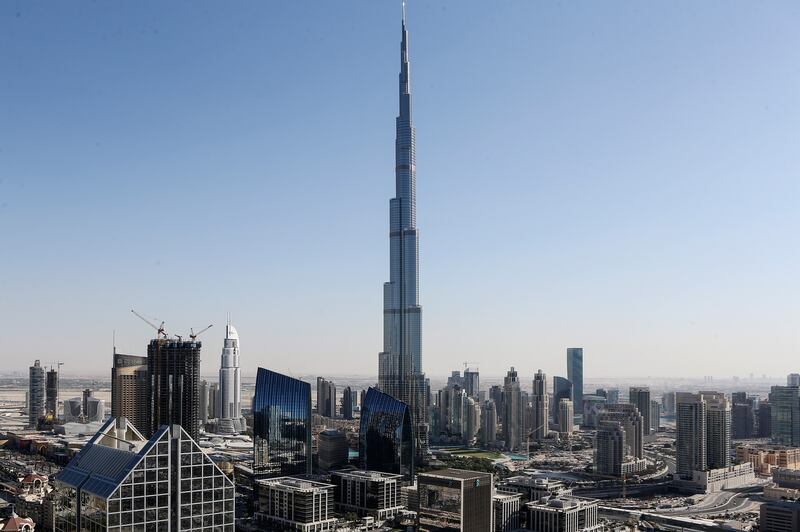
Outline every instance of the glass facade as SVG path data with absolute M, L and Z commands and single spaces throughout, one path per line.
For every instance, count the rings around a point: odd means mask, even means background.
M 362 467 L 369 470 L 400 474 L 409 478 L 414 475 L 414 439 L 411 420 L 411 412 L 406 404 L 374 388 L 369 388 L 363 402 L 360 425 L 359 444 L 359 453 Z
M 135 438 L 120 438 L 112 419 L 98 433 L 56 478 L 57 495 L 54 506 L 55 532 L 100 531 L 160 531 L 164 530 L 197 531 L 234 531 L 234 484 L 205 454 L 180 426 L 164 427 L 148 441 Z
M 573 386 L 571 381 L 563 377 L 557 376 L 553 376 L 553 389 L 552 416 L 553 422 L 557 424 L 559 420 L 559 405 L 561 399 L 572 399 Z
M 311 395 L 310 384 L 263 368 L 258 368 L 255 396 L 253 402 L 254 432 L 254 472 L 277 477 L 312 473 L 311 418 Z
M 576 413 L 583 414 L 583 348 L 567 348 L 567 377 L 573 386 L 573 395 L 572 399 Z

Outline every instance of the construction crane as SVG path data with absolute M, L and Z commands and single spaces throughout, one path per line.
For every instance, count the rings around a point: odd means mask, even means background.
M 157 326 L 152 322 L 147 319 L 140 314 L 135 311 L 136 310 L 131 309 L 131 312 L 143 321 L 152 327 L 157 331 L 157 337 L 162 337 L 166 339 L 167 335 L 164 328 L 165 323 L 163 320 L 159 326 Z
M 197 336 L 198 336 L 212 327 L 214 327 L 212 323 L 205 328 L 201 330 L 197 333 L 194 333 L 193 329 L 190 328 L 190 334 L 189 336 L 192 342 L 194 342 Z

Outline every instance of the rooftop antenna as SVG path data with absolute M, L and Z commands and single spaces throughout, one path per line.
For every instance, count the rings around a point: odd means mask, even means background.
M 406 2 L 407 1 L 403 0 L 401 4 L 402 6 L 402 19 L 403 25 L 405 25 L 406 19 Z

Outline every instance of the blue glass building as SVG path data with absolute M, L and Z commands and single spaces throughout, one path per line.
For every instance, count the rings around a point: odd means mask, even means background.
M 405 403 L 373 388 L 369 388 L 362 406 L 359 441 L 359 455 L 362 467 L 368 470 L 399 474 L 411 478 L 414 474 L 414 439 L 410 409 Z
M 572 384 L 573 388 L 572 393 L 573 393 L 572 400 L 573 401 L 576 415 L 583 415 L 583 348 L 567 348 L 567 377 Z
M 254 432 L 254 472 L 260 475 L 280 476 L 312 474 L 312 460 L 311 431 L 312 425 L 310 384 L 260 367 L 257 374 L 256 390 L 253 402 Z

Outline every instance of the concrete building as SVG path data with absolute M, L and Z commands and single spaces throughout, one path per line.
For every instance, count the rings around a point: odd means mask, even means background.
M 567 348 L 567 379 L 573 384 L 572 392 L 573 394 L 571 398 L 575 407 L 575 412 L 578 416 L 577 422 L 582 423 L 583 401 L 583 348 Z
M 293 530 L 303 532 L 319 532 L 334 530 L 337 520 L 334 514 L 334 485 L 320 482 L 291 477 L 280 477 L 276 478 L 256 480 L 256 490 L 258 494 L 255 521 L 266 530 Z
M 524 422 L 523 418 L 524 412 L 522 400 L 520 383 L 517 372 L 514 367 L 511 367 L 504 380 L 503 397 L 505 412 L 503 418 L 503 438 L 507 450 L 512 451 L 517 451 L 521 449 L 524 439 L 523 434 Z
M 410 508 L 417 511 L 421 530 L 441 531 L 480 532 L 491 531 L 493 524 L 493 504 L 492 500 L 493 490 L 493 475 L 488 473 L 451 469 L 446 469 L 425 473 L 420 473 L 417 478 L 418 499 L 416 508 Z
M 736 460 L 741 463 L 748 462 L 752 464 L 756 473 L 764 475 L 772 474 L 775 468 L 796 470 L 800 469 L 800 448 L 768 448 L 746 445 L 739 445 L 736 449 Z
M 661 417 L 661 406 L 659 402 L 651 399 L 650 408 L 650 430 L 651 434 L 657 433 L 660 429 Z
M 29 425 L 32 429 L 37 427 L 39 419 L 45 417 L 46 395 L 45 371 L 38 358 L 29 369 L 29 390 L 28 409 Z
M 595 474 L 618 477 L 622 476 L 622 465 L 626 457 L 625 432 L 619 422 L 611 421 L 604 421 L 599 423 L 598 429 L 595 436 L 594 463 Z
M 625 439 L 626 445 L 626 454 L 638 458 L 644 458 L 643 435 L 643 419 L 637 408 L 631 404 L 606 404 L 605 411 L 598 414 L 598 424 L 607 421 L 614 421 L 620 423 L 626 435 Z
M 464 389 L 468 396 L 471 397 L 477 401 L 480 388 L 480 381 L 479 372 L 477 369 L 465 368 L 463 375 Z
M 770 501 L 762 504 L 760 508 L 760 521 L 759 528 L 760 532 L 797 532 L 800 528 L 800 502 L 796 501 Z
M 559 426 L 559 406 L 561 399 L 567 399 L 572 400 L 573 392 L 573 384 L 566 378 L 558 376 L 553 376 L 553 382 L 552 415 L 551 413 L 553 423 L 556 428 Z
M 695 470 L 701 471 L 707 469 L 706 428 L 707 419 L 706 412 L 707 406 L 701 395 L 681 392 L 676 395 L 676 427 L 677 431 L 676 448 L 676 472 L 679 477 L 685 480 L 691 480 Z
M 552 478 L 548 478 L 544 477 L 536 478 L 524 475 L 518 475 L 500 481 L 496 486 L 499 493 L 521 494 L 523 504 L 532 501 L 537 501 L 543 497 L 560 496 L 568 496 L 572 494 L 572 490 L 564 481 Z
M 402 479 L 402 475 L 373 471 L 356 470 L 358 471 L 336 471 L 331 474 L 331 482 L 334 486 L 334 497 L 336 509 L 341 513 L 356 512 L 360 517 L 369 516 L 373 517 L 378 521 L 384 521 L 392 518 L 405 508 L 401 501 L 400 490 Z
M 620 395 L 620 391 L 616 388 L 606 390 L 606 405 L 618 404 L 620 401 L 619 399 Z
M 561 399 L 559 403 L 559 421 L 558 425 L 560 433 L 568 435 L 572 434 L 574 426 L 574 413 L 572 400 L 567 399 Z
M 54 502 L 56 530 L 118 530 L 120 526 L 130 530 L 198 530 L 202 528 L 234 532 L 234 484 L 212 461 L 180 425 L 163 426 L 148 440 L 124 418 L 111 418 L 55 478 L 58 496 Z
M 731 410 L 729 401 L 724 394 L 713 392 L 701 392 L 706 404 L 707 419 L 706 428 L 707 467 L 711 469 L 726 468 L 731 465 Z
M 800 387 L 800 374 L 796 373 L 792 373 L 787 375 L 787 386 L 795 386 Z
M 517 493 L 513 494 L 499 492 L 492 495 L 494 522 L 493 532 L 514 532 L 520 529 L 520 512 L 521 494 Z
M 532 413 L 531 426 L 531 436 L 534 441 L 541 441 L 546 438 L 549 432 L 549 396 L 548 396 L 546 375 L 539 369 L 534 377 L 531 398 L 531 409 Z
M 652 431 L 651 411 L 650 407 L 651 403 L 651 395 L 648 387 L 631 387 L 629 390 L 629 403 L 635 405 L 643 419 L 643 432 L 644 436 L 648 436 Z
M 349 447 L 346 435 L 342 431 L 331 429 L 321 431 L 318 437 L 318 458 L 319 468 L 324 471 L 329 471 L 333 469 L 347 465 L 349 457 Z
M 599 532 L 603 530 L 603 526 L 598 521 L 598 502 L 593 500 L 569 496 L 548 497 L 537 501 L 527 503 L 525 507 L 527 514 L 527 529 L 539 532 Z

